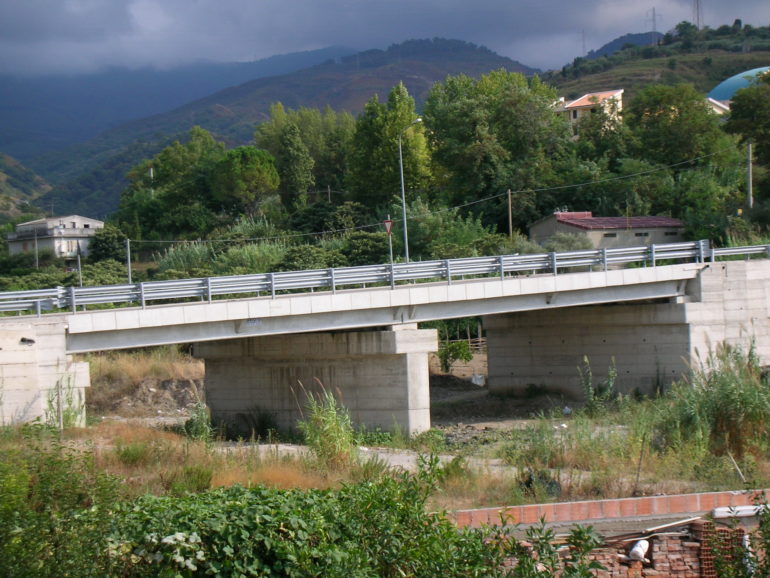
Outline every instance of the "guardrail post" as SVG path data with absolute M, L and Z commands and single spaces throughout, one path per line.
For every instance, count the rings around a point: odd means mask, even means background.
M 551 266 L 553 275 L 557 275 L 557 256 L 556 252 L 551 252 L 550 254 Z
M 35 302 L 35 306 L 36 316 L 39 317 L 41 316 L 41 302 L 42 301 L 38 300 Z
M 73 313 L 77 313 L 76 297 L 75 292 L 75 288 L 76 287 L 73 286 L 69 287 L 69 296 L 71 308 Z
M 390 281 L 391 289 L 395 289 L 395 276 L 394 265 L 391 261 L 390 266 Z
M 206 281 L 206 297 L 209 303 L 211 303 L 213 299 L 212 298 L 211 278 L 207 276 Z
M 143 310 L 146 306 L 145 297 L 144 282 L 140 282 L 139 284 L 139 288 L 140 304 Z
M 650 247 L 650 258 L 652 266 L 653 267 L 657 266 L 656 265 L 656 249 L 655 244 L 651 244 Z
M 335 269 L 330 267 L 329 271 L 331 288 L 333 294 L 336 294 L 336 286 L 335 273 Z
M 602 251 L 602 260 L 603 268 L 604 272 L 607 272 L 608 268 L 607 253 L 607 248 L 602 248 L 601 253 Z
M 501 281 L 504 281 L 505 277 L 504 260 L 504 255 L 503 257 L 502 255 L 498 257 L 500 274 Z
M 448 285 L 449 283 L 451 286 L 451 262 L 449 259 L 445 260 L 445 267 Z
M 274 273 L 269 273 L 270 286 L 271 294 L 271 298 L 275 298 L 276 294 L 275 285 Z

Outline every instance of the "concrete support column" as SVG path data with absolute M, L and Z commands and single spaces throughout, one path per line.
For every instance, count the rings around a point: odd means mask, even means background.
M 349 411 L 355 424 L 391 430 L 397 426 L 410 435 L 430 429 L 428 354 L 437 350 L 436 330 L 418 330 L 411 325 L 403 328 L 380 331 L 296 334 L 258 337 L 196 344 L 194 354 L 206 361 L 205 383 L 207 402 L 214 418 L 242 427 L 247 426 L 249 418 L 265 411 L 271 415 L 279 427 L 290 429 L 303 414 L 306 395 L 324 388 L 331 389 Z
M 678 379 L 704 360 L 722 343 L 748 348 L 752 343 L 762 365 L 770 364 L 770 269 L 766 260 L 714 263 L 700 272 L 699 276 L 688 283 L 685 296 L 672 302 L 623 303 L 532 311 L 484 317 L 488 348 L 489 386 L 492 392 L 522 394 L 531 386 L 540 386 L 574 397 L 582 396 L 579 370 L 585 357 L 589 359 L 595 383 L 604 378 L 613 360 L 617 371 L 616 390 L 623 392 L 639 391 L 649 393 Z
M 582 391 L 579 369 L 587 357 L 596 383 L 605 378 L 613 361 L 617 372 L 616 389 L 624 392 L 639 391 L 648 393 L 678 377 L 687 369 L 686 362 L 689 355 L 689 328 L 685 322 L 683 304 L 621 304 L 544 310 L 488 317 L 484 319 L 487 338 L 490 392 L 524 394 L 529 387 L 540 387 L 574 398 L 581 398 Z
M 62 416 L 65 425 L 85 425 L 85 390 L 90 384 L 90 377 L 87 363 L 73 361 L 71 356 L 66 354 L 66 325 L 63 318 L 52 316 L 39 318 L 29 317 L 4 324 L 0 337 L 0 422 L 4 425 L 27 422 L 39 419 L 55 425 Z

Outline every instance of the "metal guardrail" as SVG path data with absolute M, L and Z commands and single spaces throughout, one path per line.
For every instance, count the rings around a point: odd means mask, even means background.
M 710 247 L 708 241 L 691 242 L 621 248 L 550 253 L 467 258 L 297 271 L 136 283 L 132 284 L 88 287 L 58 287 L 50 289 L 0 293 L 0 312 L 29 312 L 40 315 L 45 311 L 68 310 L 75 313 L 91 305 L 106 305 L 135 304 L 144 308 L 151 302 L 192 299 L 212 302 L 216 297 L 267 296 L 274 298 L 280 293 L 325 289 L 334 292 L 341 288 L 360 286 L 391 286 L 411 282 L 432 282 L 444 280 L 449 284 L 456 280 L 472 277 L 500 278 L 523 273 L 549 273 L 555 275 L 567 269 L 600 267 L 604 270 L 633 263 L 655 266 L 661 261 L 684 260 L 691 262 L 714 261 L 721 257 L 762 255 L 770 259 L 770 245 L 737 247 L 716 249 Z

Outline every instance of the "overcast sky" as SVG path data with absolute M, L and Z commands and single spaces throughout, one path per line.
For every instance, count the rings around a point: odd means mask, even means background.
M 196 60 L 243 61 L 340 44 L 357 49 L 382 48 L 408 39 L 440 37 L 458 39 L 483 45 L 505 56 L 542 69 L 559 68 L 586 50 L 596 49 L 624 33 L 652 31 L 655 7 L 655 29 L 665 32 L 683 20 L 693 21 L 693 0 L 664 0 L 641 2 L 634 0 L 89 0 L 0 0 L 0 72 L 87 72 L 110 66 L 154 66 L 162 68 Z M 765 26 L 770 24 L 769 0 L 700 0 L 703 25 L 714 27 L 741 19 L 746 23 Z

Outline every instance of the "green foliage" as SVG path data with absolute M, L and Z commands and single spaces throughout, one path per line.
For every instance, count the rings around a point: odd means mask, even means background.
M 297 423 L 298 429 L 302 434 L 305 442 L 323 467 L 332 470 L 338 470 L 349 466 L 356 455 L 355 436 L 348 410 L 339 403 L 332 391 L 322 387 L 318 393 L 308 392 L 305 403 L 305 417 Z
M 293 247 L 287 250 L 282 260 L 277 264 L 277 271 L 293 271 L 313 269 L 320 269 L 344 266 L 347 264 L 344 255 L 337 251 L 324 249 L 318 246 L 307 245 Z
M 453 364 L 458 361 L 469 362 L 474 358 L 468 341 L 461 340 L 459 341 L 442 341 L 439 346 L 439 349 L 437 354 L 440 361 L 442 371 L 446 373 L 450 371 Z
M 730 454 L 739 459 L 748 451 L 764 448 L 770 439 L 765 416 L 770 412 L 770 389 L 762 374 L 753 348 L 747 352 L 737 347 L 722 345 L 716 351 L 711 353 L 701 365 L 692 369 L 689 377 L 673 386 L 668 396 L 670 403 L 662 409 L 656 427 L 657 435 L 666 445 L 673 446 L 690 441 L 694 442 L 700 447 L 716 455 Z
M 273 157 L 266 151 L 250 146 L 241 146 L 226 152 L 223 157 L 208 170 L 208 185 L 210 189 L 210 202 L 212 206 L 221 208 L 228 212 L 236 215 L 245 214 L 250 217 L 258 213 L 260 204 L 273 192 L 277 190 L 280 180 Z
M 590 417 L 594 417 L 606 411 L 607 405 L 616 397 L 615 386 L 615 382 L 617 378 L 617 370 L 613 359 L 608 369 L 606 378 L 597 384 L 594 383 L 592 371 L 588 357 L 586 355 L 583 360 L 583 366 L 578 368 L 580 375 L 580 379 L 585 401 L 584 411 Z
M 593 245 L 589 239 L 583 235 L 558 232 L 548 238 L 543 244 L 543 249 L 548 252 L 563 252 L 584 250 L 593 249 Z
M 357 119 L 350 158 L 347 185 L 355 200 L 372 210 L 386 206 L 393 196 L 400 194 L 399 136 L 401 144 L 405 195 L 410 199 L 427 184 L 430 178 L 429 159 L 425 138 L 420 124 L 413 124 L 416 117 L 414 100 L 408 93 L 403 84 L 399 83 L 390 92 L 387 103 L 380 103 L 376 95 L 365 105 L 363 113 Z
M 191 410 L 189 419 L 184 424 L 184 434 L 191 439 L 206 442 L 207 444 L 212 442 L 214 438 L 214 430 L 212 426 L 210 413 L 208 408 L 204 402 L 199 400 L 195 404 Z
M 89 244 L 89 261 L 96 262 L 110 259 L 121 262 L 126 262 L 126 241 L 127 237 L 124 232 L 114 225 L 108 223 L 102 228 L 97 230 Z
M 97 471 L 89 455 L 59 443 L 49 429 L 38 426 L 28 426 L 20 430 L 2 432 L 6 438 L 0 449 L 0 575 L 9 577 L 102 576 L 109 575 L 112 565 L 103 544 L 111 522 L 111 511 L 118 496 L 118 481 Z M 15 445 L 7 444 L 10 436 Z
M 117 509 L 109 541 L 111 554 L 127 576 L 146 575 L 178 575 L 361 576 L 435 575 L 458 576 L 496 575 L 501 572 L 501 550 L 484 543 L 489 531 L 458 529 L 440 514 L 425 514 L 425 499 L 433 487 L 435 474 L 429 469 L 418 475 L 381 476 L 375 480 L 347 486 L 338 491 L 286 491 L 261 488 L 245 489 L 237 486 L 173 499 L 147 496 Z

